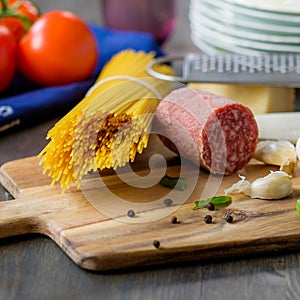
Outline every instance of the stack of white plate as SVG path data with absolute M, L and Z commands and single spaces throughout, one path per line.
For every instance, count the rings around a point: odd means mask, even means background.
M 189 20 L 190 20 L 191 37 L 195 45 L 205 53 L 212 54 L 223 53 L 233 53 L 249 55 L 258 55 L 268 53 L 300 53 L 300 0 L 190 0 Z

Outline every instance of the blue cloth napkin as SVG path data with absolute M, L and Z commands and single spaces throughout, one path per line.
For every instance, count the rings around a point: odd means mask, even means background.
M 96 79 L 104 65 L 115 54 L 125 49 L 142 50 L 146 52 L 155 51 L 157 56 L 163 55 L 163 53 L 151 35 L 144 33 L 124 31 L 125 32 L 111 30 L 94 24 L 89 24 L 90 28 L 96 37 L 99 49 L 99 59 L 93 75 L 87 80 L 66 85 L 51 87 L 42 87 L 28 80 L 20 75 L 16 75 L 8 89 L 0 95 L 0 134 L 4 133 L 30 125 L 45 121 L 51 118 L 62 116 L 78 103 L 84 96 L 86 92 Z

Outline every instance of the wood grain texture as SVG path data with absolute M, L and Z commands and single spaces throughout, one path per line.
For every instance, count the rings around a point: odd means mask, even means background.
M 132 205 L 140 199 L 152 201 L 152 194 L 164 199 L 165 188 L 158 184 L 146 190 L 133 188 L 111 173 L 102 174 L 103 182 L 99 187 L 98 176 L 85 179 L 89 194 L 83 193 L 74 187 L 64 194 L 60 193 L 59 187 L 49 185 L 49 179 L 43 175 L 36 156 L 7 163 L 2 166 L 0 175 L 1 183 L 16 196 L 16 200 L 0 203 L 0 238 L 29 233 L 40 233 L 49 236 L 76 264 L 85 269 L 101 271 L 168 264 L 169 265 L 192 261 L 210 260 L 220 257 L 228 257 L 245 256 L 287 249 L 298 249 L 300 245 L 300 219 L 295 210 L 295 202 L 300 196 L 300 184 L 299 169 L 295 174 L 293 185 L 294 190 L 292 195 L 285 199 L 273 201 L 250 199 L 242 195 L 235 196 L 231 205 L 224 209 L 208 212 L 213 216 L 213 224 L 206 224 L 203 220 L 204 215 L 208 213 L 206 209 L 192 211 L 193 202 L 199 199 L 203 186 L 208 179 L 208 173 L 201 171 L 196 185 L 184 204 L 174 202 L 173 211 L 163 205 L 138 212 L 135 218 L 131 219 L 126 215 L 127 210 L 118 212 L 116 218 L 101 212 L 101 206 L 96 208 L 90 200 L 91 194 L 102 200 L 101 205 L 108 205 L 117 210 L 114 206 L 114 194 L 106 192 L 107 188 L 113 192 L 121 191 L 119 196 L 127 201 L 133 200 Z M 254 165 L 250 164 L 243 172 L 250 180 L 267 175 L 271 166 Z M 237 174 L 224 177 L 217 194 L 222 194 L 224 189 L 238 180 Z M 137 175 L 146 173 L 140 167 L 146 165 L 141 158 L 137 163 Z M 178 174 L 180 166 L 172 165 L 168 167 L 168 174 Z M 185 177 L 195 173 L 196 168 L 190 164 L 185 171 Z M 224 217 L 230 213 L 235 221 L 231 224 L 226 222 Z M 178 219 L 178 224 L 172 224 L 170 220 L 174 213 Z M 153 240 L 160 240 L 160 246 L 157 250 L 153 245 Z M 161 216 L 150 222 L 146 220 L 150 216 Z M 130 172 L 127 177 L 131 176 L 136 180 Z M 132 222 L 137 218 L 138 222 Z

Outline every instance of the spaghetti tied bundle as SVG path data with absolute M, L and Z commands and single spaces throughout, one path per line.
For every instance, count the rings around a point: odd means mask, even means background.
M 75 183 L 79 189 L 82 177 L 90 171 L 121 167 L 134 160 L 137 153 L 142 153 L 143 149 L 147 147 L 153 116 L 160 99 L 170 92 L 172 87 L 170 83 L 150 77 L 146 72 L 147 65 L 154 58 L 154 53 L 137 52 L 130 50 L 125 50 L 115 55 L 104 67 L 95 83 L 87 93 L 85 97 L 48 132 L 47 137 L 50 141 L 38 156 L 44 170 L 52 179 L 52 184 L 59 182 L 63 192 Z M 156 65 L 157 71 L 167 74 L 173 74 L 172 69 L 166 65 Z

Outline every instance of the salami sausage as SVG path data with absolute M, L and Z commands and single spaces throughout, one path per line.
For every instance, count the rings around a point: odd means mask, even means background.
M 248 107 L 226 98 L 191 88 L 185 87 L 173 91 L 161 101 L 156 111 L 154 122 L 154 129 L 166 146 L 173 151 L 201 166 L 213 173 L 228 175 L 242 169 L 251 159 L 255 151 L 258 138 L 258 128 L 252 112 Z

